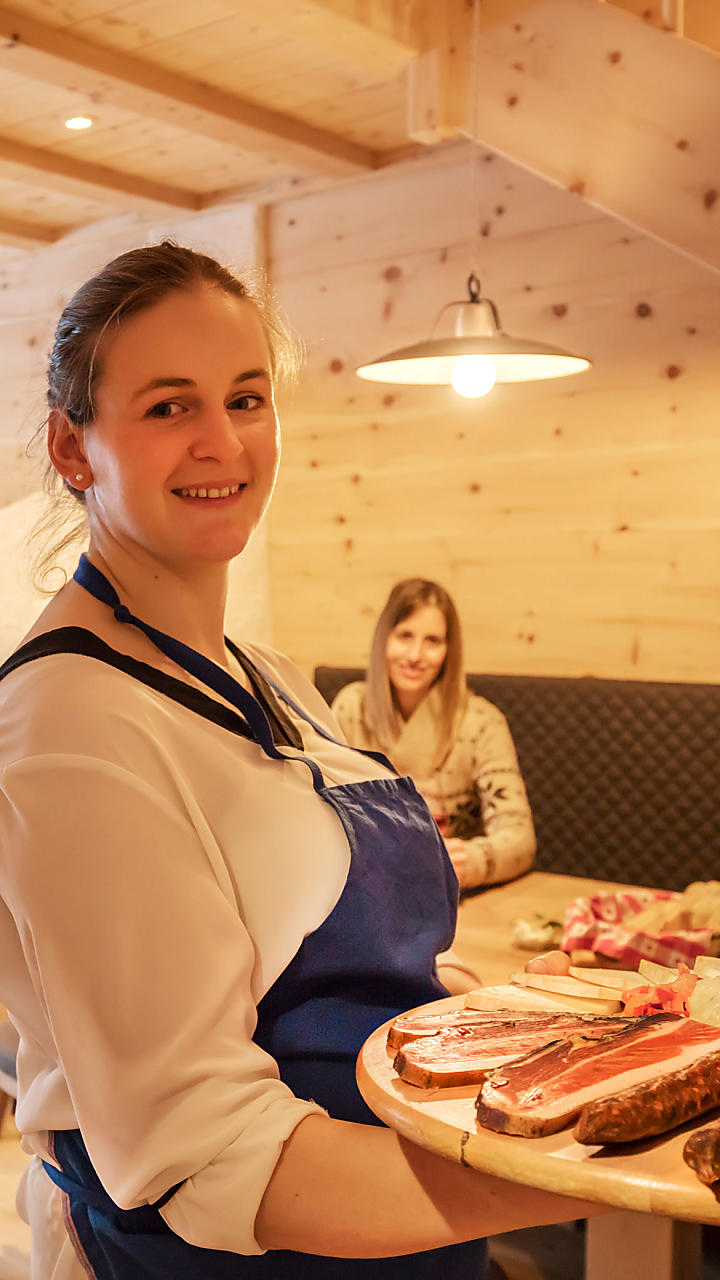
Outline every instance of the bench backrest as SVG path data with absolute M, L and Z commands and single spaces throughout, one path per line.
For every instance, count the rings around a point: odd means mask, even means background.
M 627 681 L 601 679 L 469 674 L 468 686 L 501 708 L 509 721 L 531 805 L 538 839 L 537 868 L 555 872 L 638 883 L 682 890 L 691 880 L 720 878 L 720 685 Z M 314 682 L 330 703 L 343 684 L 364 677 L 362 668 L 317 667 Z

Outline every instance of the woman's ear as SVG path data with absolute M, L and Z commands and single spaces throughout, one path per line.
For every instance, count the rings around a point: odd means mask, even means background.
M 51 409 L 48 418 L 48 452 L 52 464 L 61 477 L 75 490 L 86 490 L 92 482 L 92 475 L 84 450 L 83 429 L 71 423 L 66 413 L 56 409 Z

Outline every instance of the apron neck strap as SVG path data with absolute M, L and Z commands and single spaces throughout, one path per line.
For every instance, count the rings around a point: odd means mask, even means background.
M 134 626 L 145 634 L 158 649 L 184 670 L 211 688 L 240 712 L 250 727 L 258 744 L 269 757 L 278 760 L 288 759 L 275 745 L 270 724 L 261 705 L 233 676 L 204 655 L 134 616 L 120 600 L 114 588 L 105 575 L 82 554 L 72 579 L 101 602 L 112 608 L 117 621 Z M 314 762 L 301 757 L 311 770 L 315 789 L 325 784 Z

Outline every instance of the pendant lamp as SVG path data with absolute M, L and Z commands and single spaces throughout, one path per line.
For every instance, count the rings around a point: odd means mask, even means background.
M 457 308 L 454 336 L 437 337 L 395 350 L 356 370 L 360 377 L 372 381 L 419 385 L 450 384 L 461 397 L 474 398 L 487 394 L 496 383 L 550 379 L 578 373 L 590 367 L 590 361 L 548 344 L 510 336 L 503 331 L 495 302 L 481 296 L 479 278 L 472 272 L 467 281 L 468 300 L 448 303 L 440 317 L 452 308 Z
M 468 399 L 486 395 L 496 383 L 542 380 L 568 376 L 588 369 L 591 363 L 587 358 L 571 354 L 548 343 L 513 337 L 502 330 L 497 307 L 492 300 L 482 296 L 479 275 L 472 269 L 467 281 L 467 300 L 450 302 L 439 313 L 432 335 L 429 339 L 392 351 L 356 369 L 358 376 L 371 381 L 413 385 L 451 385 L 458 394 Z M 478 138 L 479 76 L 479 0 L 473 0 L 474 138 Z M 437 335 L 443 316 L 455 309 L 454 332 L 449 336 Z M 478 157 L 477 175 L 478 199 L 477 225 L 480 225 L 480 162 Z M 475 251 L 479 258 L 479 244 Z

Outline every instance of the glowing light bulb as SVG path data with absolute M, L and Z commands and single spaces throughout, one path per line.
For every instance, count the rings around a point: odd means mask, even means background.
M 82 116 L 78 116 L 65 119 L 65 127 L 69 129 L 79 131 L 91 127 L 93 122 L 91 118 Z
M 491 359 L 482 355 L 466 355 L 460 357 L 454 365 L 451 376 L 451 383 L 455 391 L 460 395 L 466 398 L 478 398 L 487 394 L 494 387 L 496 380 L 496 369 Z

